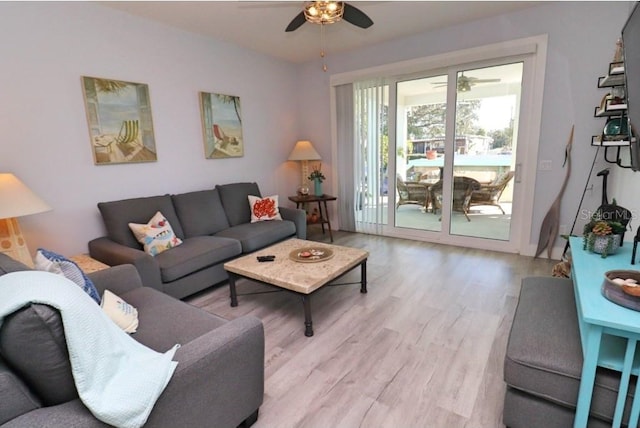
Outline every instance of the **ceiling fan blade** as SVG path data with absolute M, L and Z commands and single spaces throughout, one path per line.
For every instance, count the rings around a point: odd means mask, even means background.
M 304 12 L 300 12 L 289 24 L 286 28 L 285 32 L 291 32 L 297 29 L 301 26 L 306 22 L 306 18 L 305 17 Z
M 485 83 L 496 82 L 500 82 L 501 80 L 502 79 L 479 79 L 473 80 L 472 84 L 473 83 Z
M 373 21 L 363 12 L 355 7 L 347 3 L 344 3 L 344 8 L 343 19 L 348 22 L 354 25 L 364 29 L 368 28 L 373 25 Z

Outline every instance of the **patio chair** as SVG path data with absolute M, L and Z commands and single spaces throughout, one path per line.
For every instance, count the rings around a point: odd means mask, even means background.
M 480 183 L 476 180 L 470 177 L 454 176 L 453 191 L 452 211 L 462 212 L 468 221 L 471 221 L 468 214 L 470 203 L 472 193 L 480 188 Z M 434 214 L 439 209 L 441 209 L 442 201 L 443 180 L 440 180 L 430 187 L 430 196 Z
M 508 171 L 496 177 L 496 179 L 489 183 L 481 184 L 480 189 L 472 192 L 469 206 L 497 206 L 504 216 L 505 213 L 499 202 L 501 196 L 504 190 L 512 178 L 514 177 L 515 171 Z
M 397 210 L 401 205 L 410 204 L 414 204 L 421 205 L 427 208 L 429 196 L 428 193 L 429 186 L 425 183 L 413 182 L 405 182 L 400 175 L 397 175 L 397 189 L 399 197 L 396 206 Z

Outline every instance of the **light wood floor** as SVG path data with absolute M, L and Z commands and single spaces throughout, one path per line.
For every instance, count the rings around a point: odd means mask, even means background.
M 370 252 L 368 263 L 368 294 L 360 294 L 358 285 L 327 287 L 314 294 L 311 302 L 315 334 L 311 339 L 303 335 L 303 308 L 299 297 L 287 292 L 240 296 L 238 308 L 230 308 L 227 286 L 201 292 L 187 301 L 229 319 L 252 313 L 264 322 L 266 343 L 265 364 L 265 396 L 255 428 L 327 427 L 501 427 L 504 387 L 502 372 L 505 349 L 522 277 L 538 275 L 549 276 L 554 262 L 549 260 L 368 235 L 334 232 L 335 244 L 363 248 Z M 267 289 L 245 280 L 238 282 L 238 293 Z M 357 268 L 340 281 L 359 281 L 360 275 Z M 326 236 L 317 233 L 309 238 L 326 241 Z

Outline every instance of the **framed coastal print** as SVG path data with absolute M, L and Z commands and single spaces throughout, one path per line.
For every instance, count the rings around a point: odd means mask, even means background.
M 200 101 L 202 117 L 205 157 L 211 159 L 242 157 L 244 153 L 240 100 L 241 99 L 237 96 L 200 92 Z
M 146 84 L 83 76 L 82 80 L 87 118 L 89 127 L 91 147 L 95 165 L 147 162 L 157 161 L 157 157 L 148 86 Z

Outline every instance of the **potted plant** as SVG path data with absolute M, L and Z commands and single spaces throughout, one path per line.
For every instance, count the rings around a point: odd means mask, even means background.
M 606 258 L 608 254 L 614 254 L 620 245 L 623 233 L 625 232 L 625 228 L 620 222 L 612 221 L 596 218 L 592 218 L 590 222 L 584 226 L 583 237 L 583 249 L 596 253 L 600 253 L 602 258 Z
M 326 178 L 321 170 L 321 162 L 317 165 L 312 167 L 313 169 L 309 176 L 308 175 L 308 180 L 314 181 L 314 192 L 316 196 L 323 196 L 322 186 L 321 182 L 322 183 Z

